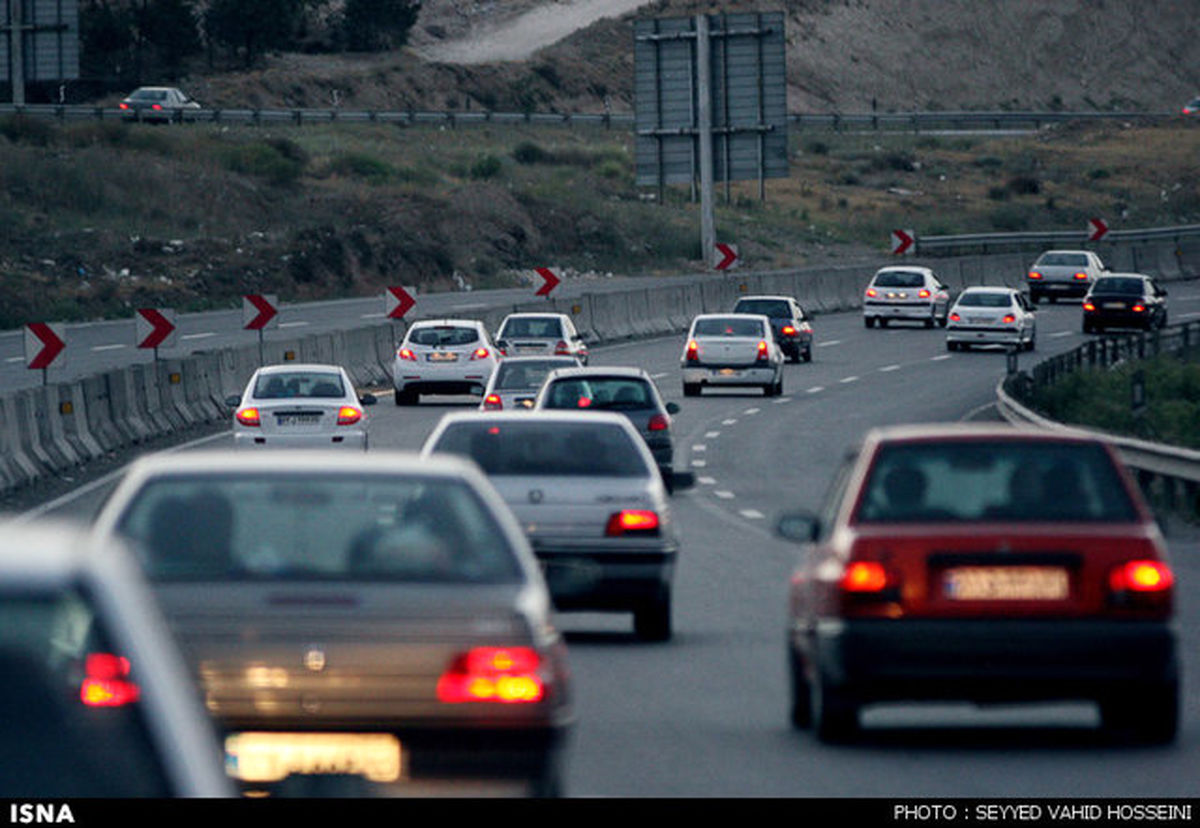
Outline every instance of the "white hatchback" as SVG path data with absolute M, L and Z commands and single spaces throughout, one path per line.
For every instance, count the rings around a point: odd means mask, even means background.
M 499 360 L 497 349 L 493 345 L 481 321 L 461 319 L 420 320 L 411 326 L 396 354 L 393 371 L 396 405 L 410 405 L 418 403 L 421 394 L 482 395 Z
M 949 290 L 929 268 L 916 266 L 890 266 L 879 269 L 865 290 L 863 300 L 864 325 L 869 328 L 877 323 L 883 328 L 891 321 L 920 321 L 927 327 L 932 327 L 936 324 L 945 325 L 950 302 Z
M 234 409 L 233 422 L 234 446 L 239 449 L 292 448 L 347 448 L 365 451 L 368 446 L 368 418 L 363 407 L 376 402 L 372 394 L 358 395 L 347 372 L 341 366 L 314 364 L 282 364 L 262 367 L 254 373 L 241 395 L 228 398 L 225 402 Z
M 995 287 L 972 287 L 965 290 L 958 298 L 948 317 L 946 336 L 948 350 L 966 349 L 974 345 L 995 345 L 1014 346 L 1022 350 L 1030 351 L 1034 349 L 1036 340 L 1036 315 L 1031 305 L 1022 292 L 1011 288 Z
M 588 349 L 581 334 L 577 330 L 569 316 L 559 313 L 538 313 L 527 312 L 509 314 L 502 322 L 496 336 L 496 345 L 503 356 L 526 355 L 546 355 L 569 356 L 576 358 L 581 364 L 586 365 L 588 361 Z

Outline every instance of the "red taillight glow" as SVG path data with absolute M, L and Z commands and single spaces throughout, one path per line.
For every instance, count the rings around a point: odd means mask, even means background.
M 478 647 L 456 657 L 438 682 L 437 692 L 439 700 L 446 703 L 494 702 L 499 703 L 538 703 L 545 697 L 546 687 L 541 671 L 542 659 L 534 649 L 522 647 L 505 648 L 493 647 Z
M 1135 560 L 1127 562 L 1111 571 L 1109 577 L 1109 587 L 1116 592 L 1159 593 L 1170 590 L 1173 585 L 1173 574 L 1168 566 L 1163 562 L 1151 560 Z
M 496 394 L 488 394 L 483 401 L 483 408 L 487 410 L 501 410 L 503 407 L 502 400 L 500 396 Z
M 1011 314 L 1008 314 L 1003 317 L 1003 324 L 1011 324 L 1015 323 L 1016 319 L 1015 315 Z
M 569 355 L 569 345 L 564 341 L 559 340 L 555 345 L 554 353 L 557 355 Z
M 873 297 L 877 296 L 877 290 L 874 288 L 868 288 L 866 291 L 866 297 Z
M 931 292 L 926 289 L 921 289 L 918 294 L 919 298 L 930 298 Z
M 257 427 L 261 425 L 261 416 L 258 408 L 244 408 L 238 410 L 235 414 L 237 421 L 244 426 L 253 427 Z
M 1085 272 L 1078 272 L 1073 275 L 1076 280 L 1085 280 L 1088 278 L 1088 274 Z
M 841 586 L 844 591 L 855 593 L 877 593 L 883 591 L 888 585 L 889 581 L 887 571 L 883 565 L 876 561 L 854 561 L 847 566 L 841 578 Z
M 1032 280 L 1039 280 L 1043 279 L 1043 275 L 1039 272 L 1035 271 L 1030 271 L 1028 274 L 1028 278 Z
M 767 361 L 769 356 L 769 350 L 767 342 L 764 340 L 760 340 L 757 346 L 757 361 Z
M 473 360 L 485 359 L 489 357 L 490 353 L 488 349 L 483 347 L 479 347 L 473 352 L 471 358 Z
M 686 359 L 689 361 L 698 361 L 699 357 L 699 348 L 698 343 L 694 340 L 690 340 L 686 348 Z
M 1132 311 L 1138 313 L 1144 312 L 1146 309 L 1144 305 L 1140 304 L 1136 304 L 1132 306 Z
M 129 105 L 125 102 L 121 102 L 119 105 L 119 109 L 125 110 L 129 109 Z
M 657 533 L 660 525 L 658 514 L 651 510 L 623 510 L 612 515 L 608 521 L 605 532 L 606 536 L 619 536 L 631 533 Z
M 659 431 L 668 430 L 670 426 L 670 418 L 663 414 L 654 414 L 650 419 L 648 425 L 648 430 L 653 431 Z
M 954 321 L 956 322 L 961 321 L 961 316 L 956 312 L 952 312 L 949 317 L 950 321 Z
M 418 361 L 413 351 L 407 348 L 403 348 L 398 351 L 398 357 L 403 360 L 410 361 Z
M 795 327 L 791 325 L 785 325 L 782 329 L 782 335 L 791 337 L 796 335 L 797 331 Z
M 352 406 L 343 406 L 339 409 L 337 423 L 339 426 L 344 425 L 351 425 L 359 422 L 362 418 L 363 414 L 362 410 Z
M 129 661 L 123 657 L 105 653 L 94 653 L 87 656 L 85 662 L 85 677 L 81 685 L 80 698 L 85 705 L 95 707 L 117 707 L 137 701 L 140 695 L 140 689 L 137 684 L 129 680 L 130 668 Z
M 1082 306 L 1085 311 L 1095 311 L 1096 307 L 1093 302 L 1084 302 Z

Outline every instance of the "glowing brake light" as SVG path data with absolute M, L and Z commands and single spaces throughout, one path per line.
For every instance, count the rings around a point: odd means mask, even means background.
M 1173 574 L 1168 566 L 1163 562 L 1151 560 L 1131 560 L 1112 570 L 1109 576 L 1109 586 L 1115 592 L 1158 593 L 1170 590 L 1173 585 Z
M 486 410 L 501 410 L 503 406 L 501 397 L 497 394 L 492 393 L 486 396 L 483 402 L 483 408 Z
M 543 660 L 534 649 L 522 647 L 505 648 L 499 647 L 478 647 L 456 657 L 439 680 L 437 690 L 438 700 L 445 703 L 493 702 L 500 703 L 532 703 L 541 701 L 545 696 L 546 688 L 541 669 Z
M 687 361 L 699 361 L 699 348 L 698 343 L 694 340 L 690 340 L 686 349 L 686 357 Z
M 1086 311 L 1095 311 L 1096 307 L 1094 303 L 1088 301 L 1083 303 L 1083 309 Z
M 882 564 L 876 561 L 856 561 L 849 564 L 846 568 L 841 579 L 841 586 L 844 591 L 855 593 L 875 593 L 882 592 L 889 584 L 888 572 Z
M 1028 274 L 1028 278 L 1032 280 L 1039 280 L 1043 279 L 1043 275 L 1039 272 L 1035 271 L 1030 271 Z
M 489 357 L 490 353 L 488 349 L 484 347 L 479 347 L 471 355 L 471 360 L 485 359 Z
M 797 332 L 795 327 L 789 324 L 784 326 L 781 331 L 784 336 L 795 336 Z
M 757 346 L 757 361 L 767 361 L 769 356 L 769 351 L 767 342 L 764 340 L 760 340 Z
M 961 321 L 961 316 L 956 312 L 952 312 L 949 317 L 950 322 L 951 320 L 956 322 Z
M 237 421 L 244 426 L 253 427 L 257 427 L 261 425 L 261 416 L 258 408 L 244 408 L 238 410 L 235 414 Z
M 1146 309 L 1144 305 L 1140 304 L 1136 304 L 1132 306 L 1132 311 L 1138 313 L 1144 312 Z
M 569 355 L 569 345 L 564 341 L 560 340 L 555 345 L 554 353 L 557 355 Z
M 399 350 L 397 355 L 400 359 L 410 361 L 418 361 L 415 354 L 410 348 L 403 348 Z
M 1005 324 L 1011 324 L 1015 323 L 1016 319 L 1015 315 L 1012 314 L 1008 314 L 1003 317 L 1002 322 Z
M 338 412 L 337 425 L 351 425 L 361 421 L 363 413 L 362 410 L 352 406 L 342 406 Z
M 927 289 L 921 289 L 918 294 L 919 298 L 930 298 L 931 292 Z
M 669 429 L 670 425 L 670 418 L 663 414 L 657 413 L 650 418 L 648 425 L 648 430 L 653 431 L 660 431 Z
M 874 288 L 868 288 L 866 291 L 866 297 L 873 297 L 877 296 L 878 291 Z
M 606 526 L 605 535 L 610 536 L 619 536 L 631 533 L 638 533 L 657 534 L 660 524 L 658 514 L 651 510 L 636 510 L 630 509 L 614 513 L 610 518 Z
M 105 653 L 92 653 L 85 658 L 85 677 L 81 685 L 80 697 L 83 704 L 93 707 L 117 707 L 137 701 L 140 695 L 140 689 L 137 684 L 129 680 L 130 664 L 127 658 Z
M 1088 278 L 1088 274 L 1085 272 L 1078 272 L 1073 275 L 1076 280 L 1085 280 Z

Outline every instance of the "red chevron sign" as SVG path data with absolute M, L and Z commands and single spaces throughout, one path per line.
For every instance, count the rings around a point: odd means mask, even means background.
M 735 246 L 723 243 L 716 243 L 715 246 L 717 257 L 714 266 L 716 270 L 725 270 L 733 266 L 738 259 L 738 251 Z
M 65 328 L 59 323 L 31 323 L 25 326 L 25 352 L 27 360 L 27 369 L 48 369 L 65 348 Z
M 176 332 L 175 317 L 174 311 L 168 309 L 142 308 L 137 310 L 137 348 L 148 348 L 169 347 L 173 344 Z
M 1108 232 L 1108 227 L 1105 221 L 1100 218 L 1091 218 L 1089 221 L 1089 241 L 1099 241 Z
M 910 230 L 892 230 L 892 253 L 896 255 L 901 255 L 909 252 L 915 243 L 915 234 Z
M 243 310 L 244 328 L 248 330 L 263 330 L 277 324 L 277 298 L 272 295 L 245 295 L 243 299 Z
M 413 297 L 404 287 L 398 286 L 387 287 L 384 295 L 385 303 L 385 314 L 388 318 L 399 319 L 415 306 L 416 301 Z
M 548 296 L 560 282 L 560 278 L 553 269 L 546 267 L 540 267 L 536 269 L 537 274 L 544 280 L 544 284 L 535 292 L 536 296 Z

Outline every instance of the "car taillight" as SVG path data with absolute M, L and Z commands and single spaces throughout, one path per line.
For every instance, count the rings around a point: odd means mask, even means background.
M 620 536 L 633 533 L 642 534 L 657 534 L 660 524 L 658 514 L 651 510 L 623 510 L 611 515 L 606 525 L 605 534 L 609 536 Z
M 1076 280 L 1085 280 L 1088 278 L 1088 274 L 1085 272 L 1078 272 L 1073 275 Z
M 1015 315 L 1011 314 L 1008 314 L 1003 317 L 1003 324 L 1011 324 L 1015 323 L 1016 319 Z
M 921 289 L 918 294 L 919 298 L 930 298 L 931 292 L 926 289 Z
M 949 320 L 957 322 L 961 320 L 961 316 L 956 312 L 952 312 L 949 316 Z
M 698 343 L 694 340 L 690 340 L 686 348 L 686 361 L 699 361 L 699 348 Z
M 446 703 L 492 702 L 501 703 L 534 703 L 542 701 L 546 693 L 546 682 L 542 670 L 542 659 L 536 650 L 525 647 L 477 647 L 456 657 L 438 681 L 437 694 L 439 701 Z
M 416 356 L 412 350 L 408 348 L 401 348 L 397 354 L 398 358 L 402 360 L 413 361 L 417 361 Z
M 670 426 L 670 419 L 665 414 L 657 413 L 650 418 L 648 425 L 648 430 L 653 431 L 659 431 L 668 430 Z
M 877 296 L 877 290 L 874 288 L 868 288 L 866 291 L 866 297 L 873 297 Z
M 882 563 L 875 561 L 854 561 L 847 565 L 840 581 L 840 586 L 844 592 L 862 594 L 881 593 L 889 586 L 890 580 L 888 572 Z
M 85 658 L 85 677 L 81 685 L 80 697 L 83 704 L 93 707 L 117 707 L 137 701 L 140 695 L 140 687 L 129 679 L 130 665 L 127 658 L 107 653 L 92 653 Z
M 1132 312 L 1140 313 L 1145 311 L 1145 306 L 1141 304 L 1135 304 L 1132 308 Z
M 363 413 L 362 410 L 352 406 L 342 406 L 338 412 L 337 425 L 351 425 L 361 421 Z
M 565 341 L 556 341 L 554 353 L 557 355 L 569 355 L 569 346 Z
M 797 331 L 795 327 L 791 325 L 784 325 L 781 332 L 785 336 L 792 337 L 796 335 Z
M 122 102 L 119 104 L 119 108 L 123 110 L 128 110 L 129 106 L 126 102 Z
M 486 410 L 503 410 L 502 398 L 496 394 L 488 394 L 483 401 L 483 408 Z
M 1028 274 L 1028 278 L 1031 280 L 1039 280 L 1043 279 L 1043 275 L 1039 272 L 1035 271 L 1030 271 Z
M 1084 302 L 1082 306 L 1084 311 L 1095 311 L 1096 307 L 1093 302 Z
M 488 349 L 483 347 L 479 347 L 471 355 L 471 360 L 485 359 L 489 357 L 490 353 Z
M 158 104 L 152 104 L 150 109 L 157 110 L 162 110 L 162 105 Z
M 757 346 L 757 361 L 767 361 L 769 356 L 769 351 L 767 342 L 764 340 L 760 340 Z
M 235 414 L 237 421 L 244 426 L 253 427 L 257 427 L 261 425 L 261 416 L 258 408 L 244 408 L 238 410 Z
M 1152 560 L 1131 560 L 1113 569 L 1109 575 L 1109 587 L 1115 593 L 1163 593 L 1171 590 L 1174 580 L 1170 568 L 1163 562 Z

